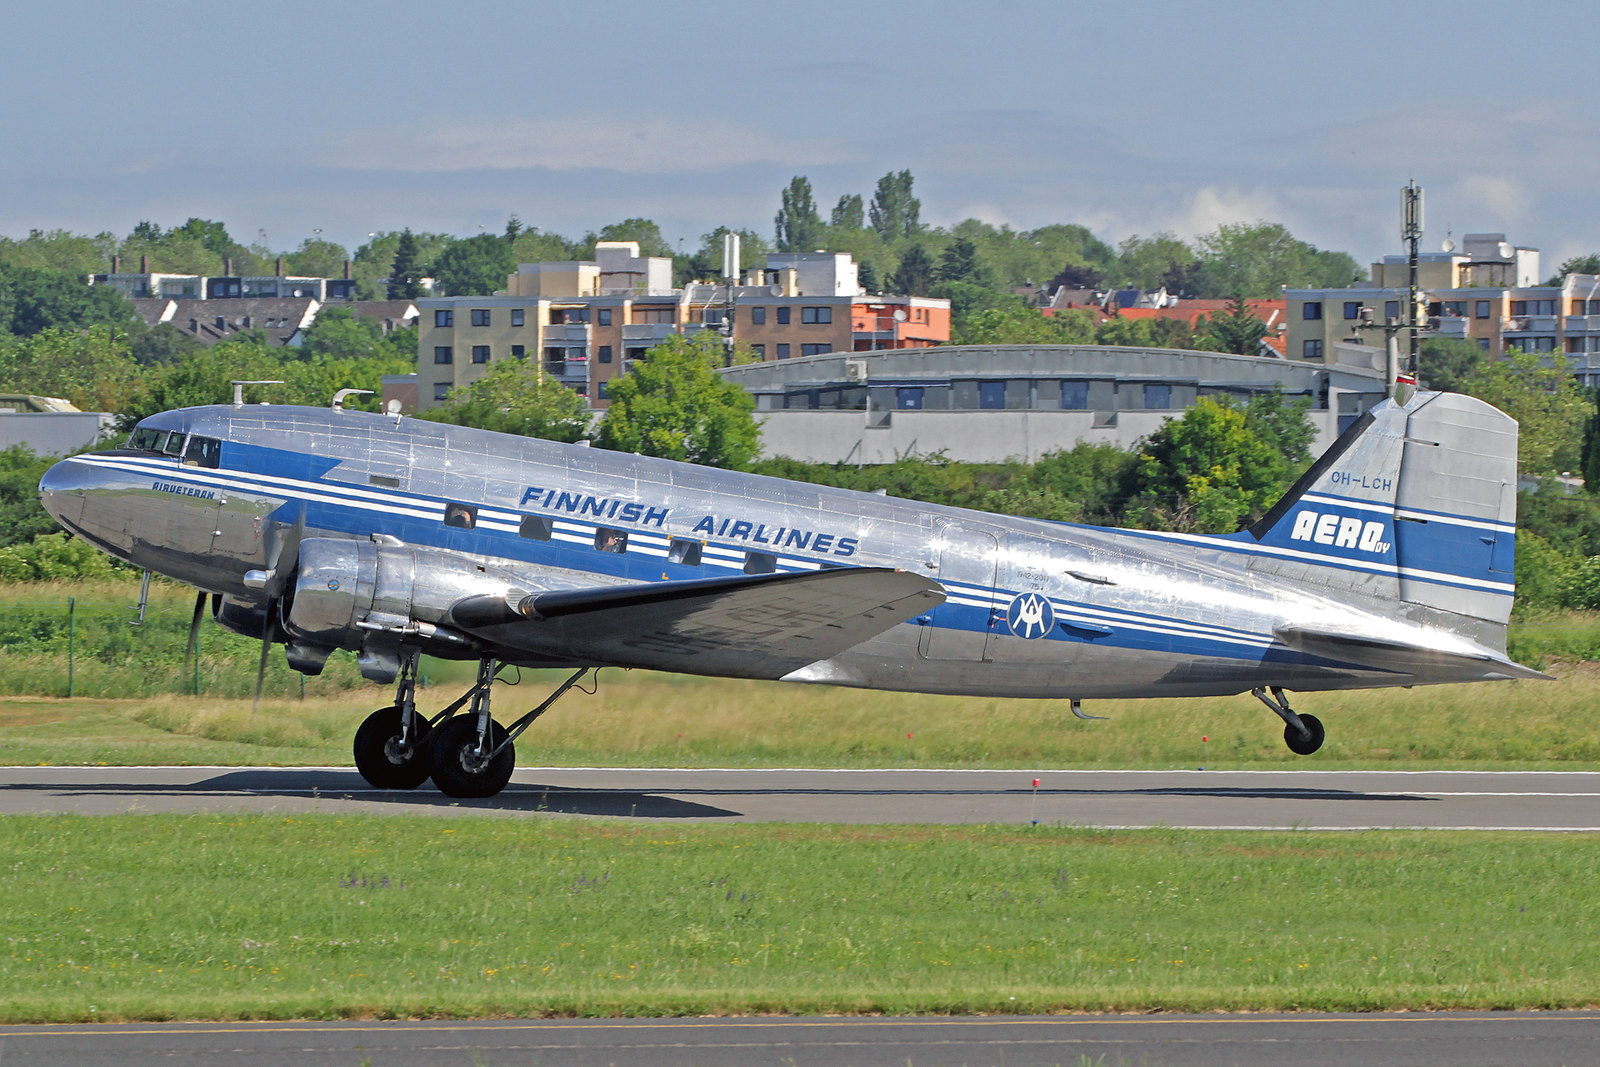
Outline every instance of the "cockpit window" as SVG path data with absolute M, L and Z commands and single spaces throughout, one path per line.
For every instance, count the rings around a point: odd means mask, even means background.
M 147 427 L 142 427 L 134 430 L 127 445 L 131 449 L 154 451 L 161 451 L 167 432 Z
M 171 456 L 178 456 L 182 454 L 185 435 L 180 431 L 173 431 L 168 437 L 161 450 L 165 454 Z
M 187 466 L 197 466 L 215 469 L 220 466 L 220 441 L 214 438 L 204 437 L 197 434 L 190 436 L 183 454 L 183 463 Z

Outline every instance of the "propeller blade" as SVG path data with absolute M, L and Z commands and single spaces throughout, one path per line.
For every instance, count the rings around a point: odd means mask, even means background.
M 189 674 L 193 667 L 197 653 L 198 633 L 208 594 L 202 589 L 197 594 L 188 635 L 185 663 L 185 676 Z
M 262 646 L 258 666 L 254 695 L 252 715 L 258 713 L 264 685 L 264 677 L 275 634 L 275 626 L 278 606 L 276 599 L 268 599 L 266 607 L 266 618 L 263 629 Z

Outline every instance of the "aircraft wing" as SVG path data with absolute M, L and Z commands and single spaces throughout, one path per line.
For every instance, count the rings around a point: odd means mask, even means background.
M 945 593 L 937 583 L 913 573 L 886 568 L 842 569 L 520 594 L 471 596 L 454 603 L 450 612 L 454 625 L 507 649 L 581 663 L 607 664 L 691 673 L 776 679 L 815 661 L 830 658 L 944 601 Z

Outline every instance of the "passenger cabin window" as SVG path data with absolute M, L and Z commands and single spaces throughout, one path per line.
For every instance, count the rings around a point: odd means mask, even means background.
M 775 554 L 751 551 L 747 553 L 743 572 L 747 574 L 763 574 L 776 572 L 776 559 Z
M 701 541 L 681 538 L 673 538 L 669 545 L 668 558 L 669 562 L 692 566 L 700 566 L 703 546 Z
M 446 504 L 443 515 L 444 525 L 466 529 L 474 529 L 476 525 L 477 513 L 477 507 L 465 504 L 453 502 Z
M 522 518 L 519 528 L 519 536 L 530 539 L 547 541 L 552 539 L 552 521 L 547 517 L 530 515 Z
M 594 548 L 598 551 L 621 554 L 626 552 L 628 535 L 626 531 L 612 528 L 599 527 L 596 531 L 594 541 Z
M 183 464 L 214 469 L 220 467 L 220 440 L 199 435 L 192 435 L 183 453 Z

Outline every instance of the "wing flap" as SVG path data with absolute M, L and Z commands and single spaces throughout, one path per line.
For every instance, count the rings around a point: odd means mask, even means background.
M 944 591 L 928 578 L 887 568 L 855 568 L 809 572 L 465 598 L 450 609 L 455 625 L 508 649 L 580 662 L 754 678 L 779 678 L 811 662 L 830 658 L 944 601 Z

